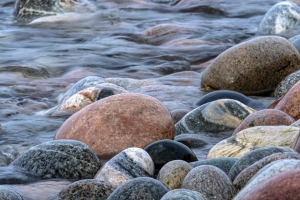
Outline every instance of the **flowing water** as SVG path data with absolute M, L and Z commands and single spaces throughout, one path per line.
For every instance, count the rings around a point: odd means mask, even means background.
M 165 93 L 157 90 L 149 90 L 145 92 L 163 101 L 169 109 L 185 108 L 192 109 L 192 103 L 188 105 L 184 100 L 196 101 L 204 94 L 200 89 L 200 74 L 207 66 L 211 60 L 225 50 L 239 43 L 257 36 L 258 25 L 269 8 L 280 0 L 237 0 L 233 1 L 221 0 L 185 0 L 171 1 L 172 5 L 155 3 L 145 0 L 90 0 L 95 7 L 96 12 L 86 13 L 71 13 L 54 18 L 36 21 L 31 24 L 22 24 L 15 21 L 13 14 L 14 0 L 0 0 L 0 137 L 0 152 L 13 156 L 32 146 L 52 139 L 56 131 L 67 117 L 49 117 L 36 114 L 57 105 L 57 96 L 62 93 L 72 84 L 81 78 L 90 75 L 96 75 L 106 78 L 118 77 L 133 78 L 143 80 L 160 80 L 169 86 L 179 87 L 180 96 L 164 97 Z M 205 138 L 214 144 L 226 136 L 218 136 Z M 162 30 L 148 29 L 161 24 L 167 24 Z M 298 31 L 291 31 L 284 36 L 288 38 L 292 36 Z M 266 99 L 259 97 L 262 101 Z M 181 71 L 190 71 L 185 73 Z

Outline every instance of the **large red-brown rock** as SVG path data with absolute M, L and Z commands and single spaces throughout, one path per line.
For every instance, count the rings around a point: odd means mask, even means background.
M 299 195 L 300 181 L 299 183 L 300 175 L 300 169 L 295 169 L 285 172 L 281 173 L 273 177 L 266 180 L 266 181 L 254 188 L 241 198 L 238 199 L 241 200 L 274 200 L 278 199 L 283 200 L 297 200 L 299 199 Z
M 108 97 L 91 104 L 74 114 L 67 120 L 64 123 L 57 132 L 54 139 L 73 139 L 81 141 L 90 146 L 95 152 L 99 158 L 104 159 L 109 158 L 123 150 L 132 147 L 136 147 L 143 148 L 153 142 L 162 139 L 174 139 L 174 124 L 169 111 L 161 102 L 154 98 L 147 95 L 130 93 L 125 94 L 119 94 Z

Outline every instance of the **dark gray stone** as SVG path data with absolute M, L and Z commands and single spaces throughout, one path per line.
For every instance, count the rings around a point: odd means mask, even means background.
M 160 200 L 205 200 L 202 195 L 198 192 L 186 189 L 175 189 L 166 193 Z
M 182 134 L 175 137 L 174 140 L 183 144 L 189 147 L 190 148 L 197 148 L 202 147 L 208 144 L 210 144 L 209 142 L 202 138 L 201 139 L 201 135 L 197 134 Z
M 3 200 L 23 200 L 23 199 L 18 193 L 11 189 L 6 187 L 0 186 L 0 199 Z

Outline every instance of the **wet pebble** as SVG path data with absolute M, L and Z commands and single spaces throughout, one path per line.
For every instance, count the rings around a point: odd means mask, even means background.
M 154 176 L 154 164 L 151 158 L 147 152 L 139 148 L 133 147 L 124 150 L 109 160 L 98 172 L 95 177 L 96 179 L 107 182 L 111 184 L 116 187 L 125 182 L 132 179 L 139 177 L 150 177 Z
M 272 96 L 278 98 L 279 98 L 285 95 L 300 79 L 300 70 L 297 71 L 289 75 L 277 85 L 274 91 L 271 95 Z
M 193 200 L 205 200 L 203 196 L 198 192 L 186 189 L 175 189 L 166 193 L 160 200 Z
M 174 123 L 174 124 L 181 120 L 189 111 L 190 113 L 190 110 L 184 109 L 177 109 L 172 111 L 171 110 L 171 115 L 173 119 Z
M 23 200 L 23 198 L 15 191 L 9 188 L 4 186 L 5 187 L 1 186 L 0 189 L 0 199 L 3 200 Z
M 211 144 L 203 138 L 198 134 L 182 134 L 175 137 L 174 140 L 183 144 L 189 147 L 190 148 L 199 148 L 209 144 Z

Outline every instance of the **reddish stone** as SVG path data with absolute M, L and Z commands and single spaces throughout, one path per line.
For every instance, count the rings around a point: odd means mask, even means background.
M 136 147 L 143 148 L 155 141 L 163 139 L 174 139 L 174 123 L 169 111 L 161 102 L 154 98 L 147 95 L 130 93 L 111 96 L 98 101 L 87 106 L 73 115 L 67 120 L 63 124 L 55 135 L 54 139 L 73 139 L 81 141 L 85 143 L 92 148 L 99 158 L 104 159 L 110 158 L 121 151 L 130 147 Z
M 232 135 L 234 135 L 243 130 L 247 128 L 253 127 L 256 126 L 264 126 L 283 125 L 288 125 L 292 124 L 295 120 L 292 117 L 285 113 L 279 110 L 271 109 L 265 109 L 263 110 L 257 111 L 247 116 L 235 130 Z
M 293 170 L 289 170 L 291 171 L 281 173 L 271 178 L 267 179 L 267 180 L 250 191 L 244 196 L 238 199 L 241 200 L 274 200 L 278 199 L 287 200 L 297 200 L 299 199 L 300 177 L 300 169 L 295 169 Z

